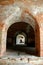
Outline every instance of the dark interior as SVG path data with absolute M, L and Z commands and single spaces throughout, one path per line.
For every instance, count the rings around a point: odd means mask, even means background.
M 12 24 L 9 28 L 7 34 L 7 44 L 6 48 L 12 50 L 10 49 L 17 51 L 24 51 L 30 53 L 34 53 L 35 51 L 35 35 L 34 30 L 30 24 L 23 22 L 19 22 Z M 16 45 L 16 36 L 18 35 L 21 34 L 25 36 L 25 44 L 23 45 Z

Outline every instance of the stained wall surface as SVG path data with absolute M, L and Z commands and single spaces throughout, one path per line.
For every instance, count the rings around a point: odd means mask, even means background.
M 6 51 L 6 43 L 7 31 L 8 29 L 13 23 L 23 21 L 30 24 L 33 28 L 35 32 L 35 37 L 36 51 L 36 55 L 41 56 L 43 56 L 43 0 L 0 0 L 0 56 L 2 56 Z

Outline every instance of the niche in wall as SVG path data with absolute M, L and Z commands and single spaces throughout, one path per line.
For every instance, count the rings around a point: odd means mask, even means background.
M 34 30 L 30 24 L 23 22 L 19 22 L 12 24 L 9 28 L 7 32 L 7 47 L 6 45 L 7 49 L 10 49 L 18 51 L 33 52 L 34 54 L 35 46 L 35 35 Z

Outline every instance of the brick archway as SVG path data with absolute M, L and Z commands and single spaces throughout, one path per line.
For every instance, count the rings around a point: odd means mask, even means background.
M 7 50 L 16 50 L 17 51 L 17 50 L 21 52 L 21 51 L 24 51 L 25 53 L 32 54 L 34 55 L 36 51 L 35 51 L 35 33 L 34 33 L 34 30 L 31 25 L 26 23 L 27 23 L 22 21 L 22 22 L 17 22 L 13 24 L 8 28 L 8 31 L 7 31 L 7 47 L 6 48 L 7 48 Z M 25 42 L 24 45 L 21 45 L 20 46 L 16 44 L 17 41 L 16 41 L 16 37 L 18 34 L 23 34 L 25 36 Z M 9 41 L 10 39 L 11 41 Z M 30 40 L 32 40 L 30 41 Z M 18 47 L 16 48 L 16 47 Z M 15 48 L 14 47 L 15 47 Z M 18 49 L 17 49 L 18 48 Z M 31 50 L 32 49 L 32 50 Z
M 13 23 L 20 22 L 22 21 L 27 23 L 31 25 L 33 28 L 35 32 L 35 41 L 36 53 L 37 56 L 40 56 L 40 35 L 39 26 L 36 20 L 29 14 L 25 12 L 24 11 L 24 14 L 22 10 L 21 13 L 19 7 L 18 10 L 15 11 L 15 13 L 14 13 L 6 20 L 5 21 L 4 28 L 3 26 L 2 32 L 1 45 L 1 49 L 0 54 L 1 56 L 5 54 L 6 50 L 6 44 L 7 32 L 8 29 Z M 15 14 L 16 13 L 16 16 Z M 12 15 L 13 15 L 13 16 L 12 17 Z

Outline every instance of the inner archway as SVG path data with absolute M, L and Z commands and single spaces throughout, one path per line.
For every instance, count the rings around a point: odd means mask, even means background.
M 25 52 L 23 51 L 33 54 L 35 54 L 35 50 L 36 52 L 35 47 L 35 34 L 34 30 L 31 25 L 25 22 L 17 22 L 13 24 L 9 27 L 9 28 L 7 32 L 7 45 L 6 46 L 7 50 L 10 49 L 11 50 L 22 51 Z M 24 40 L 24 38 L 26 39 L 22 42 L 25 42 L 21 44 L 22 43 L 17 44 L 19 43 L 16 43 L 18 39 L 16 38 L 19 37 L 20 37 L 21 40 L 21 36 Z

